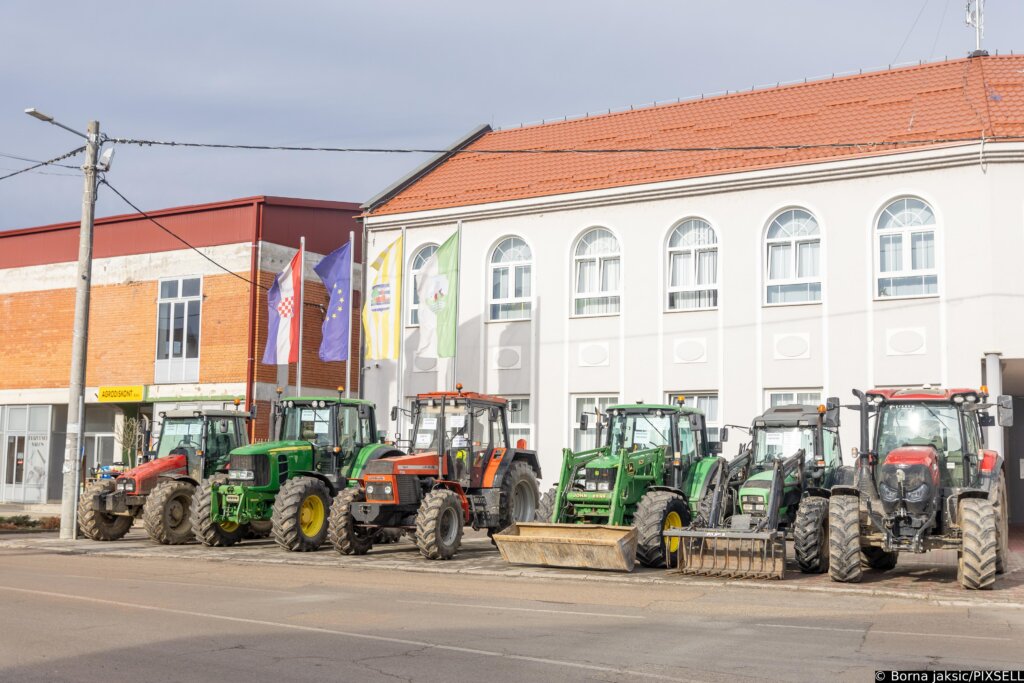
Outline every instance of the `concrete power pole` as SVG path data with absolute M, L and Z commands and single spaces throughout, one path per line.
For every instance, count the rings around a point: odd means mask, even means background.
M 90 298 L 94 218 L 97 184 L 97 159 L 100 142 L 100 127 L 98 121 L 90 121 L 88 125 L 85 163 L 83 167 L 84 183 L 76 289 L 74 327 L 70 378 L 62 495 L 60 539 L 71 539 L 75 537 L 82 436 L 85 427 L 83 418 Z

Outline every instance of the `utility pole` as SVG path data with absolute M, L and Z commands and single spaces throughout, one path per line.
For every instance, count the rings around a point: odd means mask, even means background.
M 82 436 L 84 430 L 83 415 L 90 299 L 94 218 L 97 184 L 97 159 L 100 142 L 100 126 L 98 121 L 90 121 L 87 128 L 86 160 L 83 166 L 84 180 L 76 289 L 75 310 L 64 464 L 63 475 L 60 539 L 75 539 L 77 525 L 76 521 Z

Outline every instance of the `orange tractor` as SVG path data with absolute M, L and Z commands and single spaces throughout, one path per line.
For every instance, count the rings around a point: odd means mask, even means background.
M 410 453 L 403 455 L 383 458 L 367 463 L 357 486 L 340 491 L 331 508 L 329 540 L 341 554 L 366 554 L 375 543 L 399 530 L 413 536 L 421 554 L 430 559 L 451 559 L 459 549 L 465 526 L 487 530 L 489 536 L 515 522 L 532 522 L 540 499 L 538 482 L 541 472 L 536 453 L 525 449 L 522 439 L 514 448 L 509 440 L 506 398 L 463 391 L 459 384 L 456 391 L 420 394 L 408 412 L 413 424 Z M 392 420 L 397 420 L 399 410 L 396 406 L 391 413 Z

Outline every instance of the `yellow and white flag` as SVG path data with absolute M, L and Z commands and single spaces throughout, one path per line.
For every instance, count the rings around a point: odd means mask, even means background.
M 374 272 L 362 313 L 362 318 L 366 342 L 365 359 L 397 359 L 399 355 L 399 346 L 401 338 L 401 322 L 402 266 L 404 255 L 403 237 L 399 237 L 381 253 L 371 265 Z

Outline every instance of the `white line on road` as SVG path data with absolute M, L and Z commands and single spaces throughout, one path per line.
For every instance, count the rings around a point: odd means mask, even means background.
M 545 613 L 567 615 L 605 617 L 619 619 L 632 619 L 643 620 L 647 618 L 643 616 L 590 612 L 547 609 L 514 607 L 487 605 L 433 601 L 396 600 L 396 603 L 467 608 Z
M 115 581 L 133 582 L 146 585 L 153 584 L 159 584 L 181 586 L 191 588 L 212 587 L 199 583 L 153 579 L 141 577 L 115 577 L 109 576 L 99 577 L 80 575 L 55 573 L 47 575 L 57 577 L 100 581 L 104 582 Z M 260 588 L 252 588 L 219 584 L 213 587 L 218 590 L 226 590 L 245 591 L 263 593 L 279 593 L 289 595 L 295 595 L 294 591 L 287 591 L 278 589 Z M 32 574 L 33 577 L 39 574 Z M 24 574 L 28 572 L 18 572 Z
M 873 635 L 889 635 L 932 638 L 937 637 L 943 638 L 983 640 L 1002 641 L 1010 641 L 1016 639 L 1000 637 L 977 636 L 960 634 L 925 633 L 902 631 L 892 631 L 869 629 L 857 629 L 779 624 L 758 623 L 754 626 L 808 630 L 843 632 Z
M 420 648 L 427 648 L 487 657 L 524 661 L 533 663 L 613 674 L 621 676 L 670 681 L 681 683 L 699 683 L 700 679 L 691 679 L 654 673 L 570 661 L 447 645 L 429 642 L 323 628 L 310 626 L 192 611 L 67 594 L 6 586 L 0 586 L 0 590 L 4 591 L 106 605 L 112 607 L 150 611 L 260 626 L 286 629 L 381 642 Z

